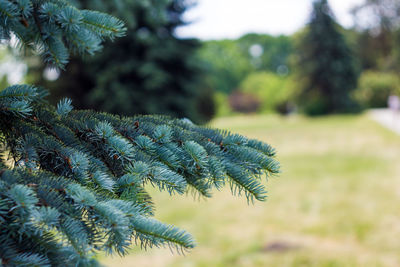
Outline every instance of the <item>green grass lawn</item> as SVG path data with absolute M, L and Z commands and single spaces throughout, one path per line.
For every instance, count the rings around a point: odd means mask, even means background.
M 153 193 L 157 209 L 156 218 L 185 229 L 192 233 L 197 241 L 197 247 L 185 256 L 173 254 L 167 249 L 153 249 L 145 251 L 135 248 L 124 258 L 102 257 L 102 263 L 109 266 L 280 266 L 400 266 L 400 137 L 376 124 L 365 116 L 337 116 L 309 119 L 301 117 L 284 118 L 272 115 L 259 115 L 216 119 L 212 124 L 213 127 L 223 128 L 265 141 L 273 145 L 278 150 L 278 158 L 282 165 L 282 174 L 276 178 L 270 178 L 267 184 L 269 194 L 268 201 L 248 206 L 245 199 L 231 196 L 229 190 L 215 193 L 212 199 L 196 201 L 190 196 L 175 196 L 171 199 L 167 193 Z

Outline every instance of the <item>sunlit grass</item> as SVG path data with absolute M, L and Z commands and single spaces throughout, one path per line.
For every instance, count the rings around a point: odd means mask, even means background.
M 107 266 L 308 266 L 400 266 L 400 137 L 383 128 L 364 116 L 337 116 L 309 119 L 302 117 L 284 118 L 272 115 L 260 116 L 242 116 L 218 119 L 211 123 L 213 127 L 223 128 L 265 141 L 277 148 L 279 160 L 282 164 L 282 174 L 277 178 L 270 178 L 267 184 L 269 195 L 267 202 L 248 206 L 244 198 L 232 197 L 228 190 L 215 193 L 213 199 L 196 201 L 189 197 L 178 196 L 170 198 L 167 193 L 154 193 L 157 210 L 156 218 L 188 230 L 195 236 L 198 246 L 186 256 L 172 255 L 168 249 L 153 249 L 146 252 L 135 248 L 130 255 L 124 258 L 103 258 L 102 262 Z

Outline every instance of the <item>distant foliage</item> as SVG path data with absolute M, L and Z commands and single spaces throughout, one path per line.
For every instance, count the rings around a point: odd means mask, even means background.
M 355 99 L 365 108 L 378 108 L 387 107 L 387 101 L 389 96 L 393 94 L 400 96 L 400 80 L 397 74 L 391 73 L 386 73 L 370 71 L 365 71 L 361 76 L 359 81 L 359 85 L 357 89 L 354 93 Z
M 399 37 L 400 23 L 400 1 L 394 0 L 364 0 L 354 7 L 352 12 L 354 16 L 355 28 L 360 32 L 358 40 L 358 50 L 360 58 L 362 69 L 369 70 L 373 69 L 381 71 L 400 71 L 400 41 Z
M 333 14 L 326 0 L 319 0 L 313 3 L 313 10 L 310 22 L 302 38 L 297 47 L 297 66 L 299 80 L 302 84 L 298 96 L 298 104 L 305 113 L 312 115 L 316 115 L 332 113 L 349 112 L 355 110 L 355 104 L 350 97 L 351 91 L 357 87 L 358 74 L 355 65 L 355 59 L 349 46 L 340 31 L 339 25 L 335 22 Z
M 228 99 L 229 99 L 229 96 L 227 94 L 220 92 L 215 92 L 214 97 L 214 101 L 216 105 L 216 115 L 217 117 L 228 116 L 233 114 L 233 112 Z
M 288 68 L 288 62 L 289 56 L 293 51 L 291 39 L 287 36 L 274 36 L 259 34 L 248 34 L 234 40 L 205 41 L 199 52 L 199 58 L 204 62 L 207 70 L 206 81 L 208 85 L 216 91 L 228 94 L 238 89 L 242 81 L 250 74 L 256 71 L 266 71 L 274 73 L 288 74 L 290 71 Z
M 285 106 L 289 107 L 293 100 L 294 86 L 293 82 L 291 78 L 287 76 L 281 76 L 273 73 L 265 72 L 257 72 L 248 76 L 242 83 L 240 87 L 242 92 L 253 95 L 260 103 L 260 111 L 265 112 L 272 112 L 276 111 L 284 113 L 288 113 L 288 110 L 285 110 Z
M 204 63 L 206 69 L 208 70 L 206 78 L 207 84 L 216 91 L 228 94 L 237 89 L 240 83 L 253 69 L 253 67 L 247 57 L 248 52 L 241 49 L 236 40 L 223 40 L 219 41 L 209 41 L 205 42 L 199 52 L 199 57 Z
M 247 113 L 254 113 L 260 110 L 261 101 L 251 94 L 242 92 L 238 90 L 231 93 L 228 98 L 229 104 L 231 109 L 236 112 Z
M 9 86 L 7 77 L 8 76 L 4 75 L 0 77 L 0 91 L 4 89 Z
M 291 71 L 288 68 L 288 60 L 293 51 L 293 44 L 290 36 L 281 35 L 277 36 L 273 36 L 266 34 L 257 34 L 253 33 L 251 34 L 247 34 L 239 38 L 237 42 L 241 49 L 247 52 L 246 54 L 248 59 L 257 71 L 265 71 L 275 73 L 287 74 Z

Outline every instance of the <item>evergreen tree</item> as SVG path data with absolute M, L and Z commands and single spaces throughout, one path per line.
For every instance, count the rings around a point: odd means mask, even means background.
M 202 81 L 202 70 L 193 57 L 200 44 L 196 39 L 179 39 L 175 37 L 174 32 L 177 27 L 184 24 L 181 17 L 187 6 L 186 0 L 151 0 L 147 1 L 125 0 L 121 1 L 97 0 L 79 0 L 78 3 L 82 8 L 95 9 L 117 16 L 127 22 L 128 31 L 126 36 L 115 41 L 106 44 L 103 53 L 84 59 L 75 56 L 67 66 L 66 70 L 56 82 L 50 82 L 43 80 L 39 83 L 54 92 L 55 97 L 66 96 L 72 99 L 77 108 L 90 108 L 124 115 L 143 114 L 163 114 L 178 117 L 186 117 L 197 123 L 202 123 L 208 121 L 214 113 L 212 91 L 208 90 Z
M 358 74 L 356 70 L 353 55 L 344 38 L 340 31 L 340 26 L 335 22 L 333 14 L 328 4 L 327 0 L 318 0 L 313 3 L 313 10 L 310 23 L 308 25 L 305 35 L 298 46 L 298 62 L 297 62 L 299 73 L 304 80 L 299 97 L 299 106 L 307 113 L 311 115 L 344 112 L 350 111 L 354 108 L 354 104 L 351 99 L 350 92 L 357 87 Z
M 0 266 L 90 266 L 96 264 L 92 254 L 99 251 L 114 252 L 124 255 L 128 246 L 134 241 L 145 247 L 167 245 L 182 250 L 193 248 L 195 242 L 188 233 L 173 226 L 164 224 L 152 218 L 154 207 L 150 196 L 145 189 L 145 184 L 150 184 L 165 192 L 181 194 L 189 190 L 209 198 L 213 187 L 219 188 L 228 182 L 234 193 L 240 194 L 244 193 L 249 201 L 265 199 L 265 189 L 260 179 L 263 174 L 273 174 L 278 172 L 278 164 L 274 158 L 275 151 L 267 144 L 225 131 L 215 130 L 196 126 L 188 120 L 171 119 L 163 116 L 145 116 L 123 117 L 86 110 L 73 110 L 70 100 L 64 99 L 55 107 L 45 102 L 46 90 L 28 85 L 13 85 L 0 92 L 0 130 L 1 152 L 9 156 L 0 158 Z M 99 49 L 104 38 L 111 39 L 123 35 L 125 31 L 123 23 L 114 17 L 96 11 L 76 9 L 68 0 L 0 0 L 0 37 L 2 42 L 10 40 L 13 35 L 22 47 L 33 48 L 51 66 L 63 68 L 68 61 L 70 52 L 93 53 Z

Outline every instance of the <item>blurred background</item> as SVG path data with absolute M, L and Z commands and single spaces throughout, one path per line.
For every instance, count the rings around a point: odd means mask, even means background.
M 101 256 L 102 264 L 109 266 L 400 266 L 400 76 L 400 0 L 196 0 L 74 0 L 77 6 L 111 13 L 127 22 L 128 32 L 125 37 L 104 44 L 104 50 L 96 55 L 73 59 L 62 72 L 45 67 L 36 55 L 10 47 L 0 48 L 0 90 L 11 84 L 27 82 L 40 85 L 51 90 L 50 102 L 56 103 L 63 97 L 72 98 L 75 108 L 100 110 L 123 115 L 144 114 L 160 114 L 189 119 L 196 123 L 229 130 L 270 143 L 278 150 L 278 159 L 282 164 L 282 175 L 268 180 L 269 200 L 248 206 L 245 199 L 231 196 L 229 190 L 217 191 L 210 200 L 193 200 L 191 196 L 170 196 L 166 193 L 155 193 L 156 217 L 192 232 L 199 246 L 185 256 L 172 254 L 168 249 L 153 249 L 145 252 L 136 247 L 124 258 Z

